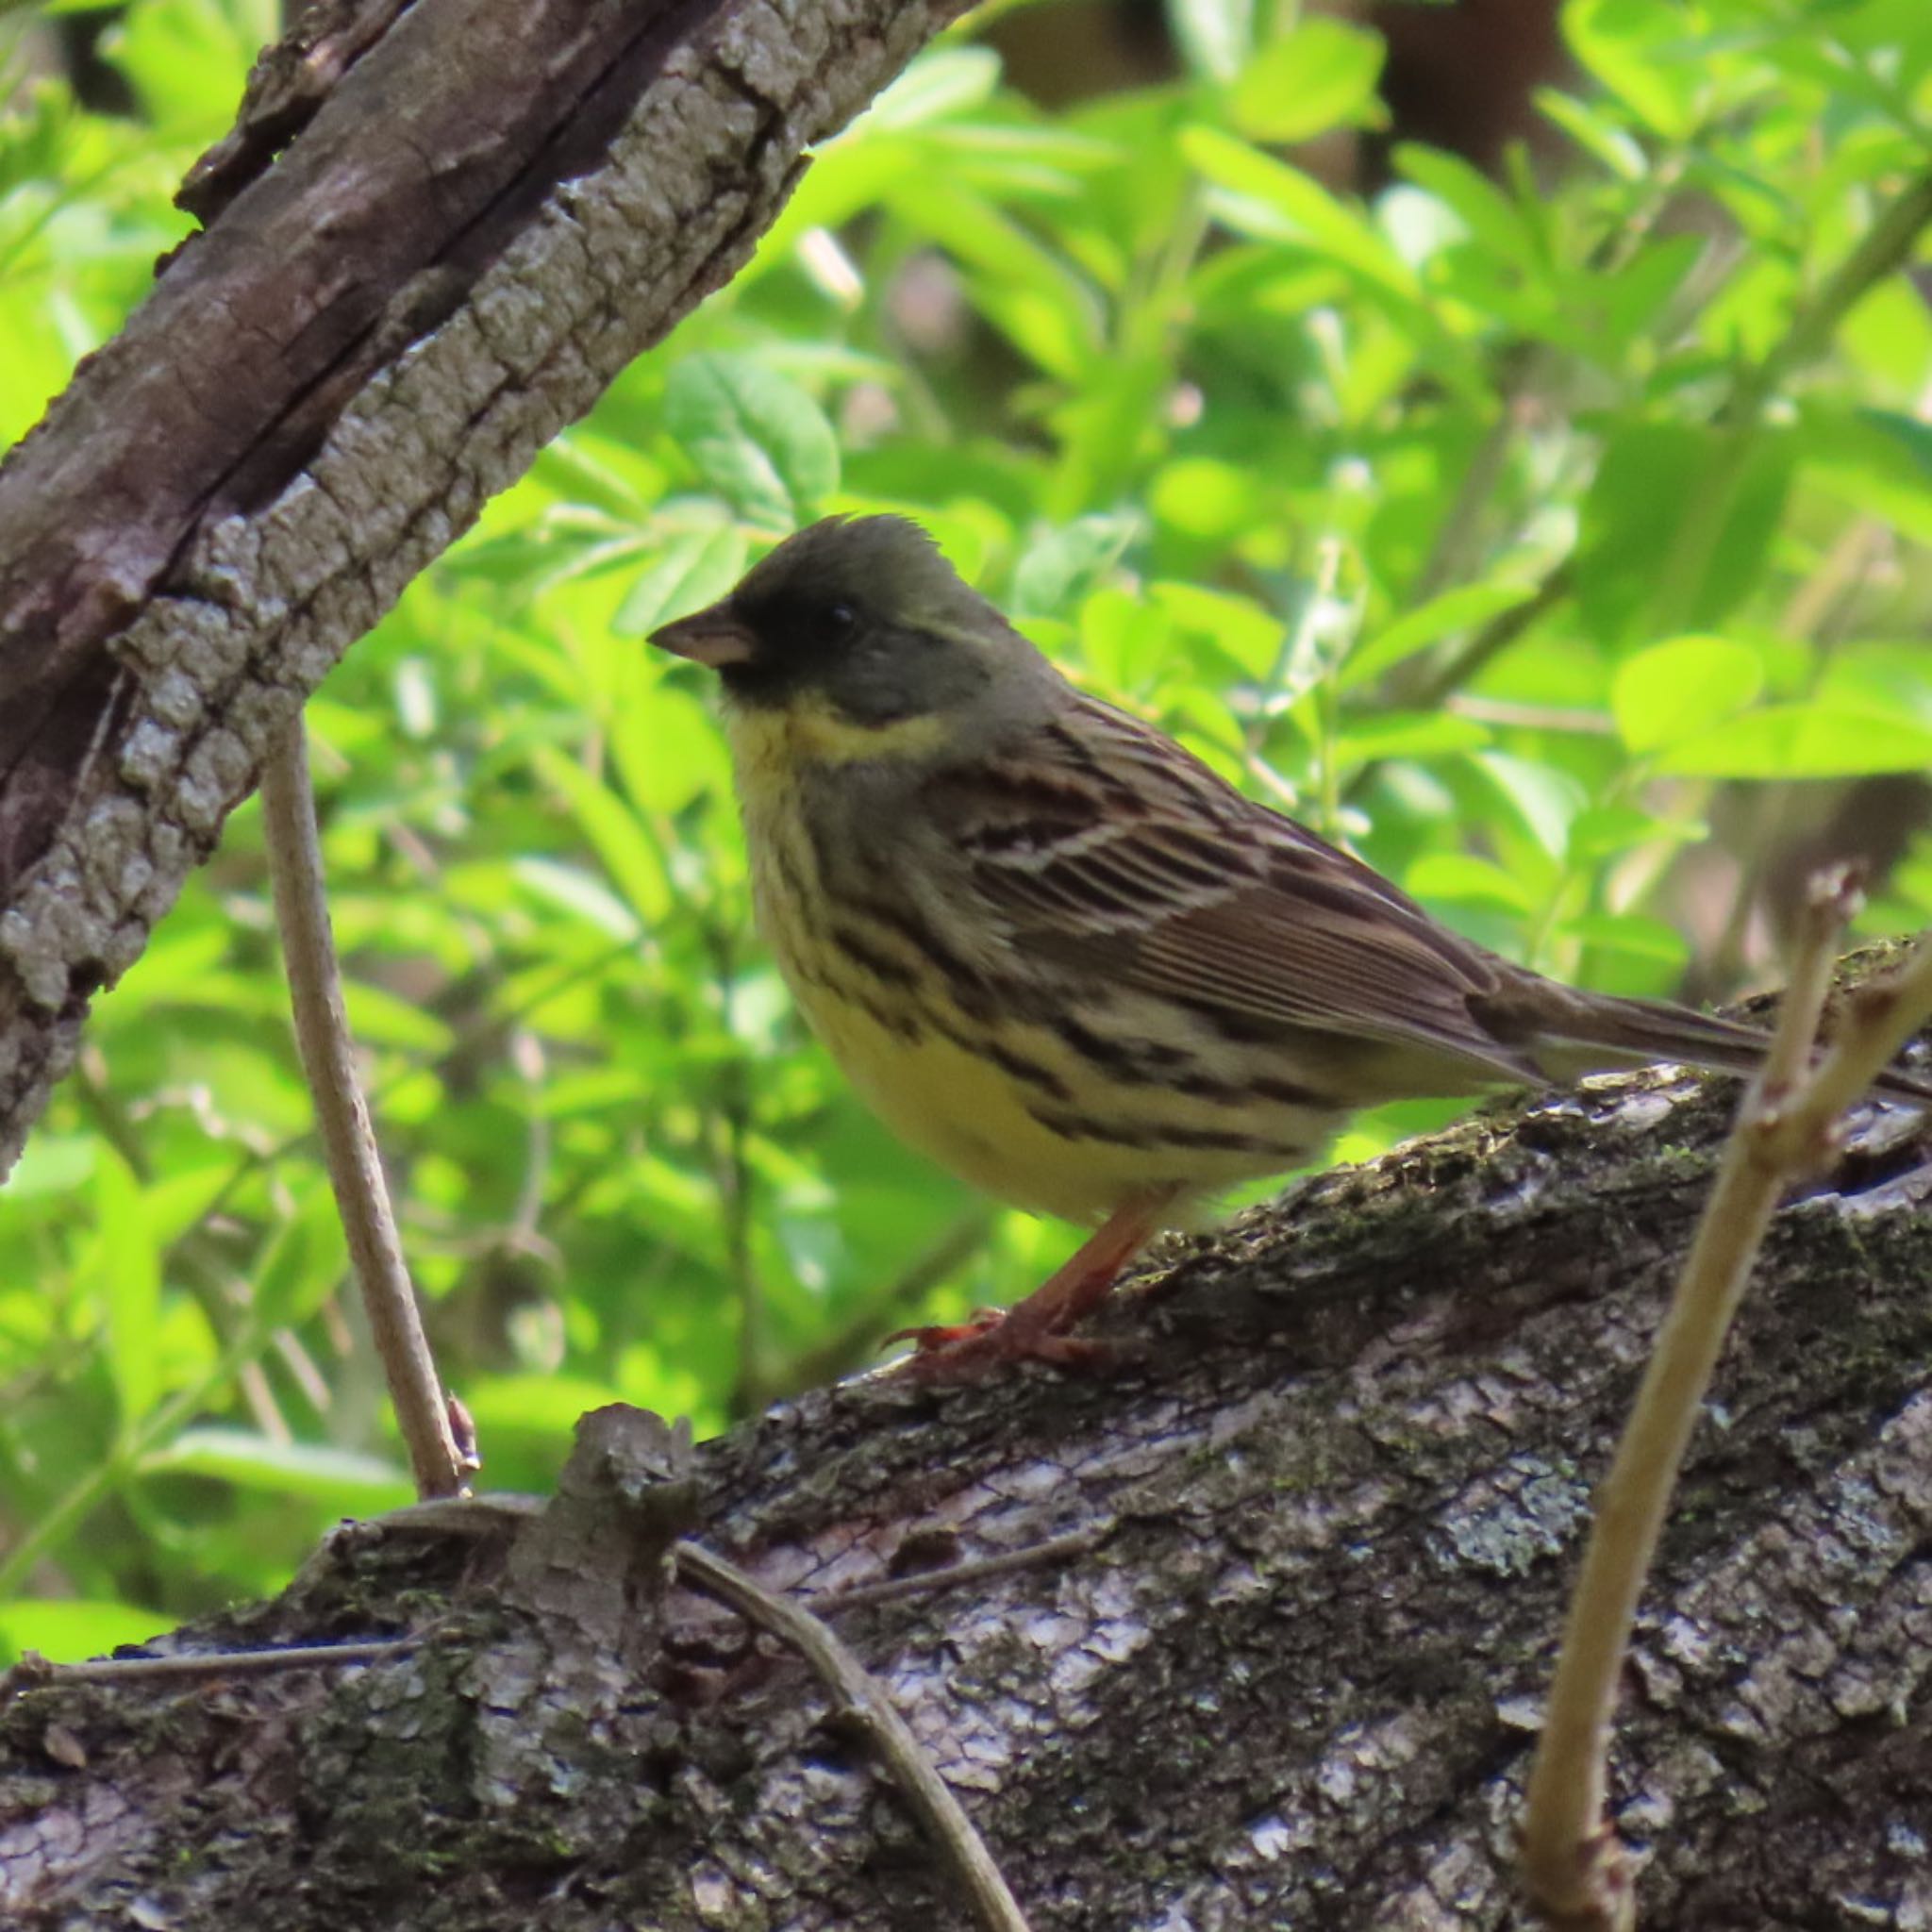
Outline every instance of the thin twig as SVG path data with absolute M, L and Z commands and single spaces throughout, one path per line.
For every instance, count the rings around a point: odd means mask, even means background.
M 1403 693 L 1404 704 L 1424 711 L 1435 708 L 1571 596 L 1574 580 L 1574 559 L 1565 558 L 1555 566 L 1530 597 L 1503 610 L 1486 624 L 1459 649 L 1428 661 L 1425 675 Z
M 812 1612 L 822 1617 L 936 1593 L 959 1586 L 984 1582 L 1003 1575 L 1055 1564 L 1085 1556 L 1101 1546 L 1119 1525 L 1111 1518 L 1086 1530 L 1065 1534 L 997 1557 L 969 1560 L 884 1581 L 817 1592 L 809 1599 Z
M 408 1650 L 421 1641 L 421 1632 L 391 1639 L 325 1644 L 295 1645 L 227 1652 L 198 1653 L 145 1657 L 109 1657 L 72 1663 L 52 1663 L 30 1653 L 0 1681 L 0 1704 L 8 1691 L 82 1682 L 133 1683 L 147 1680 L 257 1675 L 311 1668 L 338 1668 L 378 1661 Z
M 1574 1591 L 1528 1791 L 1521 1857 L 1527 1891 L 1548 1924 L 1563 1932 L 1627 1932 L 1635 1924 L 1632 1884 L 1606 1816 L 1607 1756 L 1617 1689 L 1635 1613 L 1689 1440 L 1763 1235 L 1787 1181 L 1828 1158 L 1838 1120 L 1932 1008 L 1932 937 L 1924 941 L 1901 973 L 1851 997 L 1833 1048 L 1807 1077 L 1807 1069 L 1829 983 L 1833 945 L 1857 901 L 1842 869 L 1816 884 L 1766 1065 L 1750 1090 L 1597 1506 L 1595 1522 Z
M 798 1652 L 860 1727 L 900 1784 L 922 1821 L 942 1851 L 979 1924 L 993 1932 L 1028 1932 L 1026 1920 L 970 1820 L 886 1694 L 835 1635 L 813 1613 L 769 1592 L 731 1564 L 687 1540 L 675 1545 L 680 1580 L 729 1605 L 757 1627 L 773 1634 Z
M 300 1057 L 313 1099 L 335 1197 L 420 1495 L 443 1497 L 461 1491 L 468 1470 L 454 1441 L 442 1389 L 423 1330 L 368 1113 L 356 1071 L 327 910 L 303 721 L 298 715 L 273 747 L 262 771 L 261 790 L 275 911 L 282 940 Z

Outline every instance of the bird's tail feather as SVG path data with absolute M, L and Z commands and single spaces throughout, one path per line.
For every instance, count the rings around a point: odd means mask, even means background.
M 1625 999 L 1590 1003 L 1582 1025 L 1565 1026 L 1559 1038 L 1551 1041 L 1538 1056 L 1553 1072 L 1600 1070 L 1605 1050 L 1628 1058 L 1634 1063 L 1667 1059 L 1745 1075 L 1757 1071 L 1769 1048 L 1770 1035 L 1762 1029 L 1659 1001 Z M 1932 1108 L 1932 1081 L 1893 1066 L 1877 1076 L 1872 1090 L 1882 1098 Z M 1574 1041 L 1574 1058 L 1565 1051 Z

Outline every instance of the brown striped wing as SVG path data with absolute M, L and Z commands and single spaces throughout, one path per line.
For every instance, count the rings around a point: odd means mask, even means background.
M 1005 757 L 935 776 L 928 802 L 967 861 L 972 884 L 1024 954 L 1250 1026 L 1403 1048 L 1462 1064 L 1474 1084 L 1540 1078 L 1534 1061 L 1481 1024 L 1470 1005 L 1497 993 L 1506 971 L 1491 954 L 1447 931 L 1374 871 L 1282 816 L 1247 800 L 1179 747 L 1112 708 L 1083 698 Z

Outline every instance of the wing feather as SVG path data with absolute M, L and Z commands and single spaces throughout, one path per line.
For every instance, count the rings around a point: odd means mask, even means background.
M 1282 816 L 1246 799 L 1187 753 L 1111 708 L 1083 697 L 1004 757 L 935 774 L 929 802 L 966 858 L 972 888 L 1023 953 L 1240 1022 L 1447 1055 L 1487 1079 L 1537 1078 L 1533 1059 L 1483 1026 L 1470 1007 L 1504 983 L 1500 960 L 1445 929 L 1373 871 Z

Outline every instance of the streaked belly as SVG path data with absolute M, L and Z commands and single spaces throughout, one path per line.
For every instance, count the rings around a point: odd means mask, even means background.
M 1136 1192 L 1177 1184 L 1196 1195 L 1294 1166 L 1326 1141 L 1338 1123 L 1328 1112 L 1284 1107 L 1244 1107 L 1237 1117 L 1223 1105 L 1151 1082 L 1124 1084 L 1106 1079 L 1044 1027 L 1016 1027 L 1002 1032 L 1001 1047 L 1037 1072 L 1021 1079 L 983 1054 L 927 1021 L 911 1039 L 825 987 L 793 981 L 807 1018 L 860 1095 L 901 1139 L 970 1184 L 1011 1205 L 1081 1223 L 1097 1222 Z

